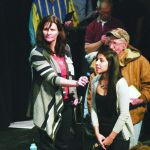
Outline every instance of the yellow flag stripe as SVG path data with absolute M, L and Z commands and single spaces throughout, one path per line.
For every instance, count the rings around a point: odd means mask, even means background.
M 41 16 L 43 18 L 41 7 L 40 0 L 38 0 L 39 7 Z
M 67 5 L 66 0 L 64 0 L 66 11 L 66 15 L 67 13 Z
M 47 1 L 48 0 L 45 0 L 46 7 L 47 11 L 47 14 L 50 15 L 48 6 Z
M 57 0 L 58 4 L 59 11 L 60 21 L 62 24 L 62 18 L 61 13 L 61 9 L 59 0 Z
M 69 12 L 74 11 L 73 22 L 75 28 L 79 23 L 79 20 L 76 12 L 74 7 L 73 2 L 74 1 L 70 0 L 69 5 Z

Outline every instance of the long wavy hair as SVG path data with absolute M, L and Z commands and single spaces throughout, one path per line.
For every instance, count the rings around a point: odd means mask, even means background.
M 55 51 L 57 56 L 62 57 L 65 55 L 66 51 L 65 47 L 66 45 L 66 38 L 65 33 L 61 24 L 59 20 L 56 16 L 52 15 L 49 15 L 45 17 L 39 22 L 36 34 L 36 45 L 45 49 L 48 53 L 52 54 L 52 51 L 50 46 L 50 42 L 48 42 L 44 39 L 43 32 L 44 27 L 45 23 L 49 22 L 50 24 L 50 28 L 53 22 L 54 23 L 58 26 L 57 27 L 59 32 L 59 36 L 58 34 L 56 42 Z
M 106 47 L 104 48 L 99 50 L 97 55 L 99 54 L 103 54 L 106 58 L 108 62 L 108 81 L 107 98 L 107 104 L 106 108 L 108 112 L 108 113 L 111 117 L 112 112 L 116 113 L 116 102 L 117 98 L 116 91 L 116 86 L 117 82 L 122 76 L 120 71 L 119 58 L 117 53 L 113 50 L 108 47 Z

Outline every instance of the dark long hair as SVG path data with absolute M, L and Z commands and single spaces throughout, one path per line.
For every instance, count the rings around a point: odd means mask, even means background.
M 107 109 L 110 115 L 113 113 L 111 112 L 116 112 L 116 102 L 117 98 L 116 91 L 116 86 L 117 82 L 122 76 L 120 72 L 119 58 L 117 53 L 113 50 L 107 47 L 104 48 L 99 50 L 98 53 L 99 54 L 103 54 L 106 58 L 108 62 L 108 81 L 107 98 Z
M 46 51 L 47 49 L 47 52 L 51 54 L 52 52 L 52 51 L 50 47 L 50 43 L 45 40 L 43 34 L 43 30 L 45 23 L 49 22 L 50 24 L 50 28 L 53 22 L 54 23 L 58 26 L 57 27 L 59 32 L 59 36 L 58 34 L 55 48 L 56 55 L 62 57 L 65 55 L 66 51 L 65 47 L 66 45 L 66 39 L 64 31 L 62 26 L 59 20 L 56 16 L 52 15 L 49 15 L 45 17 L 39 22 L 36 34 L 36 45 L 45 49 Z

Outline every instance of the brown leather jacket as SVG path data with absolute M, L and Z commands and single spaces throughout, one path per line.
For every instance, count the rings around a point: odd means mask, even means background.
M 143 99 L 143 103 L 141 103 L 141 104 L 131 108 L 130 111 L 131 116 L 133 124 L 135 124 L 142 120 L 144 118 L 144 114 L 146 110 L 146 105 L 149 100 L 150 102 L 150 65 L 148 60 L 137 51 L 129 49 L 126 49 L 125 51 L 125 55 L 119 59 L 120 61 L 120 66 L 122 67 L 121 71 L 128 84 L 128 86 L 133 85 L 140 91 L 141 95 L 139 98 Z M 89 113 L 91 113 L 91 82 L 96 73 L 93 73 L 90 77 L 90 83 L 88 91 L 87 100 Z M 95 63 L 96 61 L 94 60 L 91 65 L 91 67 L 95 68 Z

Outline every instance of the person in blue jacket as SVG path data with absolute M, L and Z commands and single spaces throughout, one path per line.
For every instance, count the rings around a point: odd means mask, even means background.
M 82 1 L 78 0 L 33 0 L 31 9 L 30 13 L 29 24 L 29 29 L 31 41 L 31 43 L 32 47 L 35 43 L 35 35 L 39 21 L 44 17 L 48 15 L 53 15 L 57 16 L 61 23 L 62 25 L 63 23 L 66 28 L 66 29 L 72 27 L 76 28 L 79 23 L 80 22 L 87 18 L 85 17 L 91 14 L 93 9 L 92 10 L 91 0 L 86 0 Z M 69 20 L 65 22 L 64 21 L 65 18 L 68 13 L 72 12 L 72 11 L 74 12 L 72 18 Z M 66 32 L 67 34 L 67 31 Z

